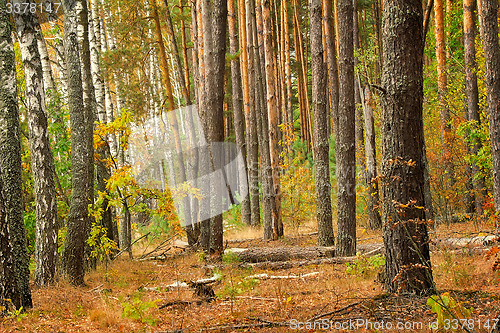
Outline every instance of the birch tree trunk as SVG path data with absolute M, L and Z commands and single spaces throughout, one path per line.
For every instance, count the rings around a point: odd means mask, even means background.
M 24 13 L 14 14 L 19 41 L 22 59 L 24 66 L 26 89 L 25 95 L 27 106 L 30 146 L 36 207 L 36 231 L 35 254 L 35 283 L 40 286 L 47 286 L 55 282 L 58 259 L 58 220 L 53 158 L 50 147 L 43 80 L 43 70 L 38 48 L 38 40 L 37 35 L 41 34 L 40 30 L 37 30 L 38 20 L 29 10 Z
M 11 296 L 12 303 L 17 307 L 32 308 L 32 303 L 31 293 L 29 285 L 29 258 L 26 251 L 26 234 L 24 225 L 22 195 L 23 197 L 22 178 L 20 129 L 16 85 L 15 55 L 11 35 L 11 24 L 5 1 L 0 0 L 0 61 L 2 65 L 0 71 L 0 188 L 3 215 L 0 212 L 0 239 L 1 245 L 0 270 L 13 275 L 0 277 L 0 294 Z M 4 298 L 0 301 L 4 304 Z

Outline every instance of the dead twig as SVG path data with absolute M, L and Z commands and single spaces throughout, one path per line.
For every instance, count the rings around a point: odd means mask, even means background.
M 337 314 L 356 306 L 360 304 L 362 302 L 356 302 L 349 304 L 339 309 L 329 312 L 322 314 L 320 314 L 308 320 L 309 321 L 311 322 L 324 317 L 330 316 L 334 314 Z

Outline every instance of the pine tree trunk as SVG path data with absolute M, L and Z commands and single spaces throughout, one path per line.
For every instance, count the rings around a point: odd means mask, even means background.
M 307 143 L 308 150 L 311 142 L 310 127 L 310 118 L 308 117 L 309 103 L 307 84 L 307 72 L 305 63 L 301 27 L 301 22 L 299 12 L 300 4 L 299 6 L 298 0 L 293 0 L 294 14 L 294 32 L 295 54 L 298 65 L 297 75 L 300 112 L 301 139 Z
M 497 0 L 481 0 L 480 9 L 480 18 L 481 34 L 484 51 L 486 69 L 485 74 L 488 105 L 488 109 L 490 124 L 490 135 L 492 155 L 493 183 L 494 191 L 494 200 L 496 212 L 500 212 L 500 52 L 498 34 L 498 24 L 497 19 L 498 5 Z M 498 221 L 496 226 L 498 229 Z
M 336 254 L 340 256 L 346 256 L 355 255 L 356 251 L 356 200 L 355 175 L 356 171 L 355 156 L 355 115 L 354 92 L 354 65 L 353 34 L 352 30 L 353 24 L 353 5 L 352 0 L 339 0 L 338 10 L 339 16 L 339 91 L 338 138 L 336 144 L 336 150 L 338 193 L 338 206 L 337 210 L 338 220 L 337 249 Z
M 475 46 L 476 30 L 475 16 L 474 12 L 476 8 L 476 0 L 464 0 L 463 6 L 464 14 L 464 42 L 466 85 L 467 107 L 467 120 L 475 122 L 473 126 L 474 130 L 478 130 L 481 122 L 479 114 L 479 96 L 477 79 L 476 50 Z M 481 171 L 476 163 L 472 163 L 471 167 L 473 176 L 474 192 L 472 196 L 475 198 L 475 208 L 476 216 L 479 217 L 483 214 L 483 204 L 486 193 L 484 179 L 481 175 Z M 481 142 L 475 138 L 469 138 L 473 141 L 470 144 L 470 153 L 476 156 L 481 148 Z
M 311 37 L 312 77 L 313 115 L 314 150 L 316 185 L 316 199 L 318 231 L 318 246 L 334 246 L 334 236 L 332 223 L 331 192 L 329 166 L 329 145 L 328 130 L 327 126 L 328 122 L 328 107 L 326 65 L 323 44 L 323 23 L 322 0 L 312 0 L 310 10 Z
M 383 209 L 383 233 L 385 248 L 386 267 L 385 282 L 387 290 L 391 292 L 427 293 L 435 290 L 431 268 L 423 189 L 424 185 L 424 173 L 423 154 L 424 150 L 423 113 L 423 52 L 422 3 L 418 0 L 386 0 L 384 11 L 383 41 L 384 49 L 384 70 L 382 83 L 386 93 L 382 94 L 383 110 L 383 152 L 382 175 Z
M 6 8 L 6 2 L 2 0 L 0 4 L 0 61 L 1 65 L 0 73 L 0 188 L 2 207 L 0 215 L 0 243 L 1 247 L 0 270 L 13 275 L 0 277 L 0 294 L 12 296 L 11 300 L 16 307 L 32 308 L 32 303 L 31 293 L 29 285 L 29 258 L 26 251 L 26 235 L 24 225 L 22 195 L 23 197 L 22 178 L 20 128 L 17 97 L 15 55 L 11 35 L 11 27 L 9 15 Z M 4 303 L 3 297 L 0 303 Z
M 293 99 L 292 86 L 291 61 L 290 40 L 289 21 L 289 17 L 288 2 L 286 1 L 282 3 L 283 11 L 284 41 L 285 63 L 285 68 L 287 100 L 287 104 L 286 105 L 288 121 L 290 126 L 290 129 L 293 130 L 294 121 L 293 116 L 293 107 L 292 103 Z
M 242 79 L 239 61 L 238 58 L 231 60 L 232 101 L 236 142 L 242 152 L 245 172 L 245 177 L 244 181 L 246 181 L 247 167 L 246 168 L 247 156 L 246 152 L 247 146 L 245 138 L 245 116 L 243 112 Z M 228 29 L 231 55 L 234 56 L 239 52 L 240 48 L 238 42 L 238 32 L 236 24 L 237 20 L 237 14 L 235 10 L 235 0 L 228 0 Z M 251 213 L 249 195 L 241 201 L 241 214 L 242 222 L 249 226 L 251 222 Z M 241 20 L 239 24 L 244 24 Z
M 30 146 L 36 207 L 35 279 L 35 283 L 40 286 L 46 286 L 52 284 L 56 277 L 56 269 L 58 261 L 58 220 L 53 158 L 50 147 L 43 80 L 43 70 L 38 49 L 37 35 L 42 33 L 36 29 L 39 20 L 28 10 L 25 14 L 14 14 L 20 45 L 22 60 L 24 65 L 26 89 L 25 95 L 27 106 Z
M 241 25 L 242 33 L 246 42 L 243 49 L 244 59 L 242 63 L 244 90 L 244 107 L 247 132 L 247 161 L 249 173 L 250 207 L 251 205 L 251 225 L 255 227 L 260 226 L 261 222 L 260 218 L 259 179 L 259 146 L 257 130 L 257 120 L 256 111 L 257 105 L 255 95 L 256 78 L 255 75 L 254 46 L 253 42 L 254 34 L 254 28 L 252 16 L 253 1 L 249 0 L 245 0 L 245 6 L 243 6 L 243 0 L 240 0 L 240 10 L 243 17 L 241 21 L 246 23 Z M 247 84 L 245 86 L 245 80 L 247 80 Z
M 323 5 L 324 14 L 325 34 L 327 49 L 326 49 L 328 61 L 328 84 L 329 98 L 331 113 L 332 125 L 334 136 L 336 139 L 338 124 L 338 108 L 339 96 L 338 73 L 336 37 L 334 27 L 335 25 L 331 0 L 323 0 L 324 4 Z
M 450 148 L 451 130 L 449 107 L 447 101 L 447 67 L 445 44 L 444 19 L 443 0 L 436 0 L 434 8 L 435 14 L 435 24 L 436 46 L 437 69 L 438 91 L 441 119 L 441 126 L 443 150 L 443 162 L 444 164 L 447 182 L 445 189 L 446 191 L 452 184 L 453 186 L 454 173 L 452 165 Z
M 263 56 L 260 51 L 258 33 L 258 23 L 257 12 L 260 6 L 251 1 L 250 10 L 250 24 L 253 26 L 251 30 L 253 35 L 250 37 L 252 42 L 253 57 L 255 73 L 255 85 L 254 89 L 255 95 L 255 109 L 258 139 L 260 153 L 261 163 L 262 201 L 262 213 L 264 232 L 264 239 L 276 239 L 278 235 L 274 233 L 273 222 L 273 214 L 275 202 L 274 197 L 272 172 L 269 141 L 269 132 L 268 115 L 265 100 L 265 88 L 263 83 L 265 79 L 262 72 Z
M 263 37 L 264 41 L 265 65 L 265 80 L 267 88 L 267 103 L 269 126 L 269 141 L 273 183 L 273 195 L 275 202 L 273 209 L 273 238 L 276 239 L 283 236 L 283 225 L 281 213 L 281 196 L 279 168 L 280 162 L 279 154 L 280 154 L 278 135 L 278 88 L 276 84 L 277 71 L 274 62 L 277 56 L 273 45 L 273 24 L 271 14 L 271 7 L 270 0 L 262 0 Z
M 88 149 L 87 130 L 83 97 L 83 88 L 78 39 L 78 20 L 77 1 L 73 0 L 63 0 L 64 10 L 64 39 L 66 70 L 66 78 L 68 86 L 68 108 L 70 113 L 71 133 L 72 168 L 72 195 L 67 224 L 67 231 L 62 258 L 64 270 L 69 277 L 73 285 L 84 285 L 84 256 L 85 240 L 87 239 L 88 207 L 90 200 L 88 196 L 89 173 L 87 161 L 90 157 Z
M 205 122 L 207 142 L 212 143 L 224 141 L 224 124 L 223 109 L 225 88 L 224 84 L 227 18 L 227 0 L 215 0 L 212 7 L 210 0 L 203 0 L 202 4 L 203 24 L 203 35 L 205 52 L 204 63 L 206 74 L 205 97 L 206 98 Z M 211 225 L 211 248 L 216 255 L 222 255 L 223 249 L 223 238 L 222 215 L 220 214 L 212 218 Z M 216 202 L 211 202 L 211 205 L 216 211 L 222 203 L 215 197 Z M 223 184 L 211 184 L 211 191 L 218 191 Z

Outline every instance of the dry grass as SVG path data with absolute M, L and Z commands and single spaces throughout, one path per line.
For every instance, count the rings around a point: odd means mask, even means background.
M 53 287 L 46 289 L 33 288 L 34 308 L 28 311 L 25 318 L 5 318 L 0 324 L 0 332 L 148 332 L 171 331 L 182 328 L 189 332 L 195 332 L 218 325 L 230 325 L 250 323 L 258 323 L 257 319 L 278 322 L 309 319 L 319 314 L 335 310 L 356 301 L 363 302 L 336 316 L 344 318 L 355 317 L 377 318 L 382 308 L 394 310 L 388 314 L 397 319 L 403 318 L 428 322 L 436 318 L 425 304 L 426 298 L 415 299 L 400 297 L 379 300 L 375 297 L 383 293 L 381 286 L 374 281 L 375 271 L 370 274 L 347 275 L 345 265 L 325 265 L 296 268 L 277 272 L 227 267 L 222 270 L 223 280 L 213 288 L 218 296 L 215 302 L 186 305 L 175 305 L 160 309 L 147 305 L 137 317 L 123 316 L 125 304 L 145 305 L 156 300 L 159 306 L 175 300 L 196 301 L 197 297 L 187 288 L 167 288 L 163 287 L 178 280 L 193 280 L 207 276 L 198 255 L 192 252 L 161 261 L 140 262 L 127 260 L 125 255 L 110 265 L 106 272 L 103 266 L 87 275 L 85 287 L 73 287 L 62 280 Z M 496 318 L 500 305 L 496 295 L 500 285 L 500 275 L 491 271 L 491 262 L 484 261 L 484 255 L 472 255 L 467 251 L 434 250 L 432 254 L 433 274 L 439 290 L 454 290 L 455 298 L 469 302 L 475 308 L 472 318 Z M 256 239 L 233 246 L 283 246 L 315 244 L 316 236 L 298 237 L 291 236 L 275 242 L 265 242 L 259 239 L 261 231 L 252 229 L 231 236 L 231 238 L 252 238 Z M 301 274 L 320 271 L 317 275 L 299 279 L 280 280 L 274 279 L 248 282 L 247 276 L 260 273 L 273 275 Z M 381 242 L 380 233 L 359 228 L 360 243 Z M 253 328 L 241 331 L 262 332 L 289 332 L 289 327 Z M 463 233 L 476 232 L 474 228 L 464 225 L 453 225 L 453 229 Z M 450 232 L 448 226 L 438 226 L 434 234 L 442 236 Z M 482 231 L 489 226 L 479 226 Z

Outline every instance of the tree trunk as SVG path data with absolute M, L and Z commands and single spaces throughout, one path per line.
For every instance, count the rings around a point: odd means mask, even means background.
M 87 238 L 88 208 L 90 201 L 88 194 L 89 175 L 87 162 L 90 157 L 87 142 L 87 127 L 83 97 L 82 78 L 78 40 L 78 20 L 77 1 L 73 0 L 63 0 L 64 10 L 64 40 L 66 68 L 66 78 L 68 85 L 68 108 L 70 113 L 71 133 L 72 168 L 72 195 L 67 224 L 67 230 L 62 259 L 64 269 L 73 285 L 84 285 L 84 254 L 85 242 Z
M 255 108 L 258 138 L 261 162 L 262 199 L 262 210 L 264 233 L 264 239 L 276 239 L 278 235 L 274 233 L 273 226 L 273 214 L 275 202 L 274 198 L 272 170 L 271 164 L 269 140 L 269 129 L 267 108 L 264 100 L 265 96 L 264 79 L 262 69 L 263 60 L 260 51 L 258 35 L 256 8 L 260 7 L 254 3 L 252 0 L 249 13 L 253 36 L 251 36 L 255 74 Z
M 447 101 L 447 76 L 445 43 L 444 20 L 443 0 L 436 0 L 434 8 L 435 14 L 435 24 L 436 46 L 437 69 L 438 91 L 438 96 L 440 108 L 441 120 L 441 126 L 443 150 L 443 161 L 445 169 L 447 183 L 444 190 L 448 190 L 449 186 L 453 185 L 454 173 L 452 165 L 451 156 L 450 143 L 451 129 L 449 109 Z
M 324 12 L 325 36 L 327 48 L 328 68 L 328 90 L 330 95 L 329 98 L 331 109 L 332 128 L 333 128 L 334 137 L 336 138 L 338 125 L 338 105 L 339 99 L 338 70 L 337 57 L 336 34 L 334 28 L 335 27 L 331 0 L 324 0 L 323 8 Z
M 337 254 L 341 256 L 347 256 L 356 254 L 356 200 L 355 175 L 356 171 L 355 156 L 355 131 L 354 74 L 353 29 L 353 5 L 352 0 L 339 0 L 338 10 L 339 16 L 339 87 L 338 132 L 336 144 L 336 150 L 338 193 L 338 204 L 337 213 L 338 217 Z
M 30 137 L 30 146 L 36 206 L 36 217 L 35 278 L 35 283 L 40 286 L 47 286 L 54 282 L 56 275 L 56 269 L 58 261 L 57 245 L 58 235 L 58 220 L 53 158 L 50 147 L 43 80 L 43 70 L 38 50 L 37 35 L 42 33 L 36 30 L 38 26 L 38 20 L 29 10 L 24 13 L 14 14 L 17 31 L 19 38 L 22 60 L 24 65 L 26 89 L 25 95 L 27 104 L 28 122 Z
M 311 137 L 311 132 L 309 128 L 310 118 L 308 117 L 309 103 L 307 81 L 307 72 L 305 63 L 301 27 L 301 22 L 299 12 L 300 4 L 299 6 L 298 0 L 293 0 L 294 15 L 294 34 L 295 54 L 298 65 L 297 74 L 300 113 L 301 135 L 301 139 L 307 144 L 307 148 L 310 149 Z
M 203 0 L 202 4 L 203 24 L 203 35 L 205 51 L 204 63 L 206 74 L 205 96 L 206 100 L 205 120 L 207 143 L 224 142 L 224 120 L 223 113 L 224 95 L 225 91 L 224 86 L 226 39 L 227 13 L 227 0 L 214 0 L 213 7 L 210 0 Z M 223 249 L 223 238 L 222 215 L 220 214 L 212 218 L 211 225 L 211 247 L 216 255 L 222 255 Z M 216 201 L 210 205 L 217 210 L 222 203 L 217 196 L 210 199 Z M 218 191 L 222 184 L 211 184 L 211 191 Z
M 246 174 L 248 174 L 246 165 L 247 161 L 247 156 L 246 152 L 247 146 L 245 138 L 245 116 L 243 112 L 242 79 L 240 65 L 237 58 L 231 61 L 232 100 L 233 111 L 236 142 L 242 152 L 245 172 L 245 181 L 246 179 Z M 230 53 L 234 58 L 238 52 L 240 48 L 238 44 L 238 32 L 236 24 L 237 20 L 237 14 L 235 10 L 235 0 L 228 0 L 228 25 L 229 31 Z M 241 214 L 242 222 L 249 226 L 251 222 L 251 213 L 249 195 L 241 201 Z M 244 21 L 240 21 L 242 25 Z
M 86 195 L 89 199 L 89 203 L 93 208 L 94 202 L 94 178 L 95 173 L 94 162 L 94 142 L 93 137 L 95 117 L 97 113 L 97 108 L 91 68 L 91 57 L 89 39 L 89 26 L 88 5 L 87 0 L 79 0 L 78 5 L 79 25 L 78 29 L 80 46 L 79 47 L 81 65 L 84 111 L 86 134 L 86 141 L 88 157 L 85 161 L 88 174 L 87 182 L 88 182 Z M 89 245 L 85 241 L 85 260 L 86 268 L 96 268 L 96 258 L 91 258 L 91 250 Z M 86 229 L 86 235 L 90 234 L 91 227 L 94 222 L 94 218 L 89 216 L 87 220 Z
M 263 37 L 264 41 L 265 65 L 265 77 L 267 96 L 267 106 L 269 118 L 269 141 L 273 183 L 273 195 L 275 202 L 273 209 L 273 238 L 276 239 L 283 236 L 283 225 L 281 213 L 281 200 L 280 177 L 279 171 L 280 161 L 279 155 L 280 153 L 278 135 L 278 89 L 276 80 L 277 76 L 277 71 L 275 66 L 276 52 L 273 45 L 273 23 L 271 13 L 271 7 L 270 0 L 262 0 Z
M 106 125 L 108 122 L 106 110 L 105 93 L 105 87 L 100 65 L 100 56 L 102 48 L 101 43 L 101 24 L 98 9 L 98 4 L 91 2 L 91 18 L 89 22 L 91 61 L 91 67 L 93 83 L 95 89 L 96 107 L 96 117 L 99 122 Z M 106 181 L 111 177 L 111 171 L 106 165 L 105 159 L 110 158 L 111 153 L 108 145 L 97 149 L 96 156 L 96 170 L 97 190 L 101 192 L 107 191 L 106 186 Z M 114 233 L 114 221 L 112 217 L 112 211 L 108 200 L 104 199 L 102 203 L 103 212 L 101 224 L 107 229 L 107 237 L 112 240 L 118 242 L 118 235 Z M 108 142 L 108 136 L 104 138 Z
M 484 51 L 486 70 L 485 72 L 489 119 L 490 121 L 490 135 L 492 155 L 493 180 L 495 209 L 497 213 L 500 212 L 500 52 L 498 34 L 498 24 L 497 19 L 498 5 L 497 0 L 481 0 L 480 9 L 480 18 L 481 34 Z M 498 221 L 496 226 L 498 229 Z
M 368 187 L 368 212 L 370 229 L 378 229 L 382 228 L 382 223 L 379 211 L 379 194 L 377 176 L 376 142 L 373 113 L 373 102 L 371 92 L 369 86 L 365 87 L 363 97 L 363 106 L 364 114 L 365 132 L 364 137 L 365 143 L 366 165 L 366 172 L 365 176 Z
M 475 45 L 476 29 L 475 16 L 474 12 L 476 8 L 476 0 L 464 0 L 463 6 L 464 14 L 464 42 L 466 85 L 467 107 L 467 119 L 474 122 L 473 129 L 478 130 L 480 126 L 479 103 L 479 98 L 477 78 L 476 52 Z M 472 175 L 474 175 L 472 182 L 474 185 L 474 192 L 472 196 L 475 198 L 475 206 L 476 216 L 479 217 L 483 214 L 483 203 L 486 196 L 484 178 L 479 167 L 476 163 L 472 163 Z M 481 142 L 476 138 L 470 137 L 471 142 L 469 142 L 471 154 L 476 156 L 481 148 Z
M 174 138 L 177 155 L 177 163 L 179 167 L 180 182 L 183 183 L 186 181 L 186 173 L 182 147 L 177 116 L 174 110 L 176 106 L 173 95 L 170 72 L 165 47 L 163 40 L 163 36 L 157 9 L 156 0 L 152 0 L 150 3 L 152 8 L 152 13 L 155 26 L 155 30 L 161 61 L 161 67 L 163 75 L 164 86 L 167 99 L 167 110 L 170 114 L 172 133 Z M 194 245 L 196 241 L 194 238 L 192 225 L 188 223 L 192 222 L 191 213 L 191 207 L 188 196 L 183 197 L 184 219 L 185 217 L 184 228 L 190 245 Z M 188 95 L 187 90 L 183 81 L 184 86 L 183 90 L 186 99 Z M 180 71 L 180 59 L 178 65 Z M 132 253 L 130 249 L 128 253 Z M 182 74 L 180 76 L 182 79 Z
M 312 0 L 310 10 L 311 37 L 312 77 L 313 117 L 314 149 L 316 185 L 316 199 L 318 231 L 318 244 L 321 246 L 334 246 L 334 236 L 332 224 L 331 193 L 329 166 L 329 142 L 327 125 L 329 120 L 328 113 L 327 82 L 325 58 L 323 47 L 323 36 L 322 29 L 323 25 L 322 0 Z
M 23 197 L 22 178 L 20 128 L 17 97 L 16 80 L 15 55 L 11 35 L 11 24 L 5 1 L 0 1 L 0 63 L 2 64 L 0 72 L 0 188 L 2 203 L 0 218 L 0 240 L 1 244 L 0 269 L 13 275 L 2 275 L 0 279 L 0 295 L 12 296 L 11 301 L 19 310 L 20 307 L 29 308 L 33 307 L 29 282 L 29 258 L 26 251 L 26 235 L 24 225 L 22 195 Z M 0 303 L 4 303 L 3 297 Z
M 287 116 L 290 128 L 293 132 L 294 124 L 292 99 L 293 101 L 292 84 L 291 62 L 290 49 L 290 42 L 289 19 L 288 2 L 286 1 L 282 3 L 283 11 L 284 46 L 285 58 L 285 73 L 287 100 L 286 108 L 287 112 Z
M 251 12 L 252 4 L 250 0 L 240 0 L 240 22 L 242 22 L 240 26 L 242 39 L 242 57 L 241 65 L 243 76 L 243 87 L 244 109 L 246 125 L 247 153 L 248 176 L 250 197 L 251 219 L 251 225 L 255 227 L 260 225 L 259 187 L 259 174 L 258 143 L 257 131 L 256 110 L 255 95 L 254 91 L 255 87 L 255 71 L 253 45 L 253 28 L 251 16 Z
M 385 248 L 386 267 L 385 282 L 387 290 L 393 292 L 427 293 L 435 290 L 431 268 L 423 189 L 424 185 L 424 166 L 423 162 L 424 142 L 423 123 L 422 119 L 423 109 L 423 50 L 422 3 L 418 0 L 386 0 L 384 11 L 383 41 L 384 49 L 384 70 L 382 83 L 385 91 L 382 97 L 383 107 L 383 160 L 382 169 L 383 215 L 383 233 Z
M 20 295 L 14 274 L 12 246 L 10 241 L 8 217 L 6 213 L 6 207 L 4 206 L 3 189 L 3 185 L 0 177 L 0 306 L 8 309 L 11 304 L 6 300 L 11 300 L 12 304 L 18 308 L 21 306 L 20 299 Z M 3 11 L 5 6 L 0 1 L 0 7 Z

